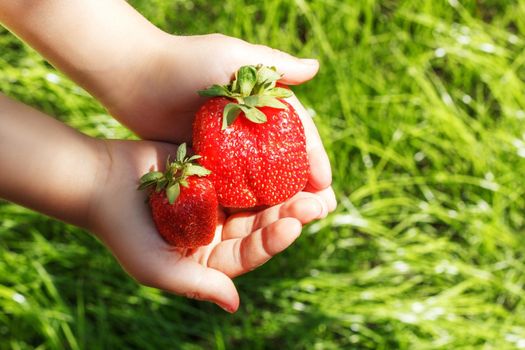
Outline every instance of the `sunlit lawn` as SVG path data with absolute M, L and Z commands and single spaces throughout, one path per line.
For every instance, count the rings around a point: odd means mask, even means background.
M 301 238 L 288 251 L 258 270 L 236 280 L 243 301 L 240 310 L 232 316 L 210 304 L 188 300 L 138 285 L 127 276 L 103 246 L 87 233 L 8 203 L 0 204 L 0 349 L 171 349 L 224 348 L 391 349 L 525 349 L 525 176 L 525 1 L 392 1 L 274 0 L 261 2 L 136 0 L 131 3 L 157 25 L 176 34 L 198 34 L 220 32 L 320 60 L 323 67 L 316 79 L 295 91 L 311 110 L 332 160 L 339 209 L 327 219 L 306 227 Z M 0 90 L 52 114 L 90 135 L 115 138 L 130 137 L 95 101 L 4 30 L 0 32 Z

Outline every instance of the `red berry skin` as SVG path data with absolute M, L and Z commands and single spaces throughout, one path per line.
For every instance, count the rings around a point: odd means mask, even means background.
M 225 97 L 216 97 L 207 101 L 197 113 L 193 128 L 193 144 L 195 152 L 203 157 L 197 161 L 212 172 L 208 177 L 213 183 L 216 190 L 219 203 L 224 207 L 245 208 L 274 205 L 283 202 L 304 188 L 308 180 L 309 170 L 304 129 L 299 117 L 291 105 L 284 100 L 279 100 L 287 106 L 287 110 L 268 107 L 258 108 L 267 116 L 267 122 L 258 124 L 247 119 L 242 112 L 228 128 L 222 130 L 223 111 L 226 104 L 233 102 Z
M 154 190 L 149 197 L 149 202 L 151 209 L 154 222 L 158 231 L 167 243 L 176 247 L 183 248 L 195 248 L 201 246 L 208 245 L 213 239 L 217 224 L 217 213 L 218 203 L 216 194 L 212 184 L 207 178 L 200 178 L 193 175 L 188 178 L 188 188 L 181 186 L 180 194 L 173 204 L 169 204 L 165 191 L 155 192 Z

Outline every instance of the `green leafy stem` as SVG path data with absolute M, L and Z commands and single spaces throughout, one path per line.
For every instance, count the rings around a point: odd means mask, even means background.
M 189 187 L 187 179 L 190 176 L 197 176 L 202 177 L 210 174 L 211 172 L 205 168 L 194 163 L 194 161 L 202 157 L 198 155 L 194 155 L 190 157 L 186 157 L 187 149 L 185 142 L 178 147 L 176 158 L 175 162 L 170 162 L 170 157 L 167 159 L 165 172 L 153 171 L 147 173 L 141 177 L 138 189 L 143 190 L 150 187 L 155 187 L 155 191 L 159 192 L 164 189 L 166 190 L 166 195 L 170 204 L 174 203 L 180 194 L 180 186 Z
M 199 91 L 199 95 L 207 97 L 212 97 L 223 96 L 235 100 L 236 102 L 229 103 L 224 107 L 222 128 L 223 130 L 232 124 L 241 112 L 244 112 L 246 118 L 255 123 L 263 123 L 267 121 L 267 116 L 258 108 L 263 107 L 270 107 L 280 109 L 286 109 L 286 105 L 279 101 L 279 98 L 287 98 L 292 96 L 293 92 L 288 89 L 276 86 L 277 81 L 281 78 L 275 67 L 269 67 L 261 65 L 248 65 L 242 67 L 236 72 L 234 80 L 229 85 L 214 85 L 207 89 Z

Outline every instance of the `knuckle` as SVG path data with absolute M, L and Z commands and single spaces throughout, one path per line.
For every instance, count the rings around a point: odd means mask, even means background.
M 184 296 L 190 299 L 199 300 L 204 300 L 200 293 L 199 293 L 196 291 L 190 291 L 185 293 L 184 292 Z

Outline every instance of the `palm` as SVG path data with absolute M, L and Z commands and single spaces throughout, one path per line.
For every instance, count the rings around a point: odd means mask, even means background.
M 221 35 L 205 35 L 188 37 L 170 37 L 163 50 L 163 55 L 153 60 L 146 70 L 128 85 L 129 90 L 122 94 L 122 101 L 113 101 L 106 104 L 112 113 L 132 130 L 144 139 L 179 143 L 191 141 L 193 120 L 196 111 L 203 101 L 196 92 L 214 84 L 226 84 L 241 65 L 252 64 L 263 64 L 277 67 L 278 71 L 284 74 L 282 82 L 286 84 L 299 84 L 312 78 L 317 71 L 317 65 L 306 66 L 287 54 L 262 46 L 249 44 L 241 40 Z M 314 123 L 297 98 L 293 97 L 288 100 L 296 109 L 302 121 L 306 136 L 307 150 L 311 167 L 308 190 L 312 191 L 327 190 L 325 198 L 331 210 L 335 207 L 335 199 L 329 187 L 331 182 L 331 171 L 329 161 Z
M 312 67 L 305 69 L 291 57 L 265 47 L 252 45 L 241 40 L 221 35 L 209 35 L 185 37 L 169 36 L 162 50 L 162 54 L 148 60 L 140 74 L 130 74 L 130 80 L 118 100 L 106 101 L 106 105 L 114 115 L 144 139 L 165 141 L 179 143 L 191 141 L 192 123 L 196 111 L 203 101 L 196 92 L 215 84 L 224 84 L 230 81 L 235 71 L 242 65 L 262 63 L 277 66 L 284 75 L 283 83 L 294 84 L 303 82 L 314 76 L 318 68 Z M 148 122 L 143 123 L 146 115 Z
M 141 175 L 153 168 L 160 168 L 169 154 L 176 154 L 176 147 L 163 143 L 139 141 L 107 141 L 110 164 L 110 169 L 100 202 L 94 213 L 97 217 L 99 225 L 93 229 L 112 251 L 125 269 L 141 283 L 163 289 L 194 298 L 210 300 L 232 310 L 238 307 L 238 296 L 231 278 L 254 269 L 290 245 L 299 235 L 303 224 L 325 215 L 327 210 L 326 205 L 316 194 L 303 192 L 283 204 L 258 211 L 229 214 L 220 210 L 218 223 L 213 241 L 210 245 L 193 250 L 173 248 L 162 240 L 155 227 L 147 204 L 145 194 L 136 190 L 137 182 Z
M 198 56 L 188 57 L 183 53 L 178 52 L 179 43 L 175 43 L 166 47 L 165 54 L 158 59 L 143 76 L 136 77 L 137 82 L 132 82 L 133 87 L 130 94 L 124 97 L 123 103 L 111 103 L 107 106 L 111 113 L 137 134 L 144 139 L 179 143 L 191 141 L 193 119 L 196 111 L 203 101 L 196 92 L 215 83 L 226 82 L 231 78 L 216 65 L 209 65 L 206 61 L 209 57 Z M 144 116 L 147 116 L 148 122 L 144 123 Z M 198 68 L 201 74 L 194 73 Z
M 284 204 L 253 212 L 247 211 L 229 215 L 223 211 L 220 211 L 215 237 L 210 245 L 193 250 L 179 250 L 178 252 L 185 258 L 191 259 L 204 266 L 218 270 L 233 278 L 256 268 L 287 247 L 297 238 L 301 230 L 301 225 L 317 218 L 322 214 L 322 206 L 313 194 L 305 193 L 299 193 Z

